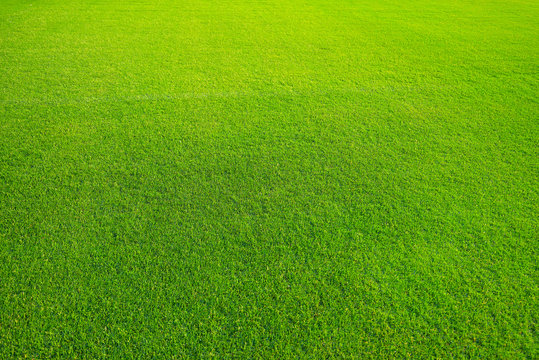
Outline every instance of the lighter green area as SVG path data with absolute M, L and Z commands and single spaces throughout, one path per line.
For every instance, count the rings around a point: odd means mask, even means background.
M 0 358 L 68 359 L 295 358 L 427 358 L 533 359 L 538 357 L 539 271 L 539 1 L 324 0 L 159 0 L 2 0 L 0 4 Z

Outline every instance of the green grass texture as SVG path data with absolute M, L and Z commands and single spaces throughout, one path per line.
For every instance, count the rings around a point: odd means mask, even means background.
M 18 359 L 538 359 L 539 297 L 539 3 L 535 0 L 136 0 L 2 0 L 0 4 L 0 359 Z

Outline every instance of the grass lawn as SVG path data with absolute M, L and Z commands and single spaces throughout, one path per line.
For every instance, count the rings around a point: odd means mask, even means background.
M 535 0 L 271 0 L 257 1 L 235 0 L 2 0 L 0 6 L 0 359 L 59 359 L 311 358 L 427 358 L 538 359 L 539 349 L 539 3 Z

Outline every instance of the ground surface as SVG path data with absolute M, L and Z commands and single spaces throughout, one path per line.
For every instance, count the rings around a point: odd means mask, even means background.
M 140 1 L 2 0 L 0 12 L 0 358 L 231 358 L 405 358 L 538 358 L 538 318 L 539 60 L 539 3 L 535 1 L 322 1 L 276 0 L 254 1 Z

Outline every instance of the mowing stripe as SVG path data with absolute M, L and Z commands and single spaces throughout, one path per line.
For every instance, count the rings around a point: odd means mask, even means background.
M 174 94 L 143 94 L 119 96 L 100 96 L 78 97 L 52 98 L 32 98 L 4 99 L 0 100 L 0 104 L 5 105 L 65 105 L 95 103 L 143 102 L 162 101 L 177 101 L 193 99 L 202 99 L 206 98 L 210 99 L 229 98 L 262 98 L 285 97 L 299 97 L 333 95 L 342 95 L 360 93 L 382 93 L 401 92 L 418 93 L 426 91 L 433 91 L 452 88 L 449 86 L 386 86 L 382 87 L 367 87 L 355 88 L 327 89 L 316 91 L 274 91 L 270 92 L 250 91 L 199 92 L 189 92 Z

